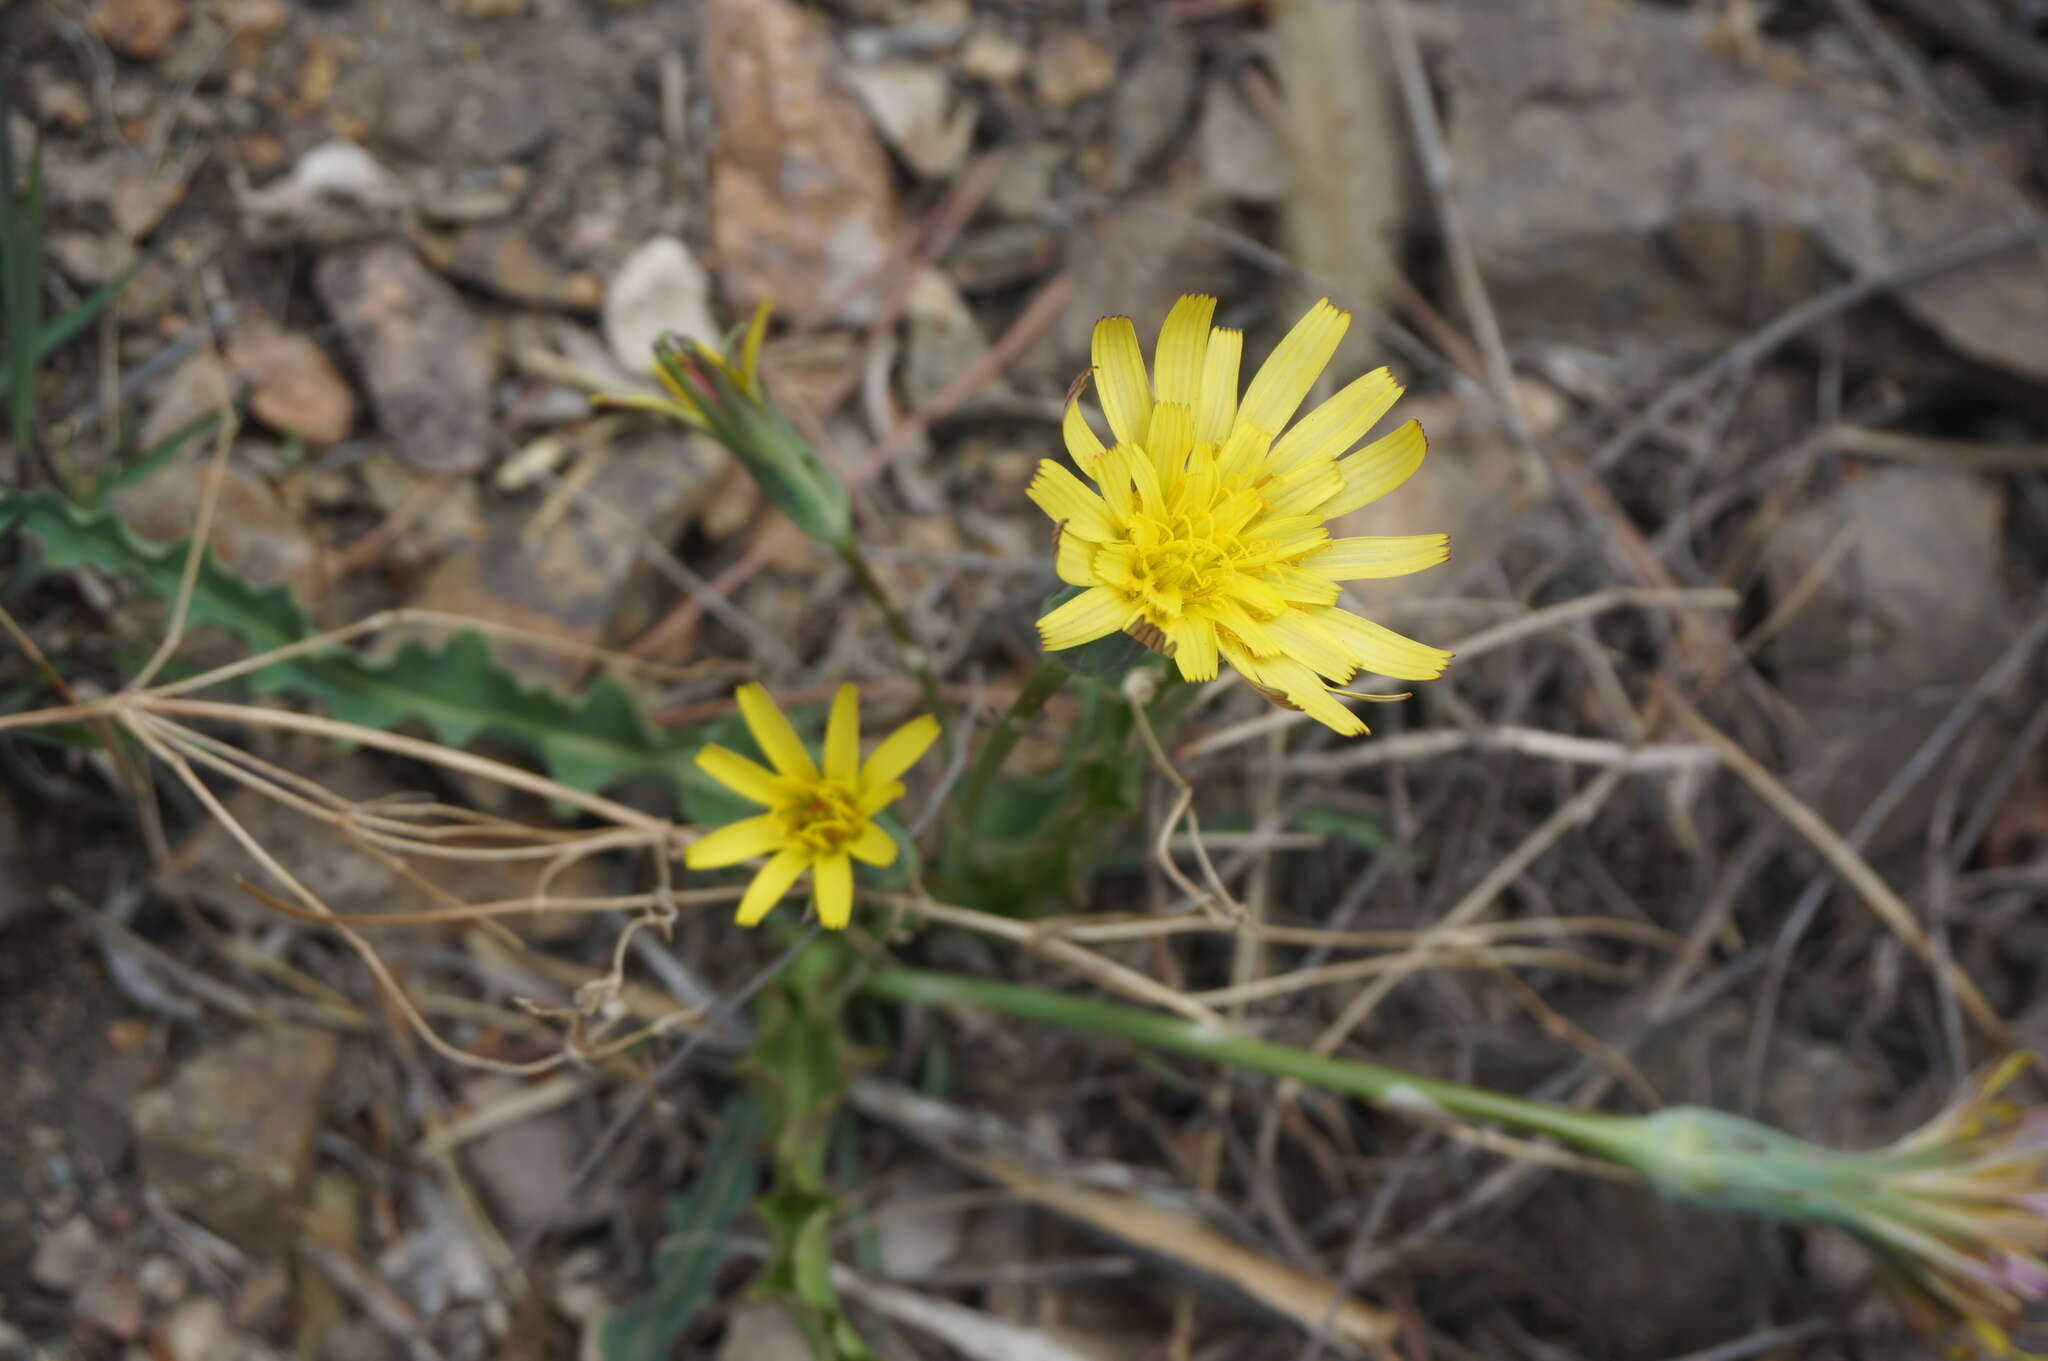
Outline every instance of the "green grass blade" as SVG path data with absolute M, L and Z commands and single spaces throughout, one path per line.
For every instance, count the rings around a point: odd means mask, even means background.
M 11 138 L 0 136 L 0 292 L 4 292 L 0 313 L 4 313 L 7 389 L 13 440 L 17 448 L 27 448 L 35 426 L 36 394 L 33 379 L 39 361 L 42 185 L 40 141 L 32 152 L 25 183 L 18 191 Z
M 134 263 L 84 297 L 80 302 L 48 324 L 37 329 L 28 364 L 29 373 L 98 316 L 147 260 Z M 15 389 L 15 384 L 21 381 L 11 366 L 7 371 L 0 371 L 0 400 L 6 400 Z
M 164 439 L 125 464 L 106 473 L 85 496 L 84 506 L 94 510 L 105 508 L 119 492 L 151 477 L 163 470 L 180 455 L 186 442 L 209 429 L 219 420 L 219 411 L 211 411 L 176 430 Z

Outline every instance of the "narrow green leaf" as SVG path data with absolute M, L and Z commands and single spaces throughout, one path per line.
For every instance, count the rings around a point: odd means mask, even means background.
M 1372 851 L 1386 851 L 1392 847 L 1393 841 L 1384 823 L 1373 817 L 1324 805 L 1310 805 L 1299 810 L 1292 821 L 1300 832 L 1336 836 L 1364 849 Z
M 147 260 L 145 256 L 100 285 L 71 308 L 45 325 L 38 325 L 33 333 L 33 344 L 26 359 L 29 371 L 74 337 L 99 315 Z M 0 401 L 8 397 L 16 380 L 15 374 L 0 370 Z
M 13 440 L 18 448 L 26 448 L 35 423 L 36 394 L 33 378 L 39 355 L 41 284 L 41 145 L 39 140 L 31 154 L 25 185 L 17 189 L 11 138 L 0 138 L 0 295 L 0 313 L 5 317 L 6 377 Z
M 727 1237 L 731 1224 L 755 1195 L 757 1180 L 756 1157 L 769 1120 L 768 1103 L 753 1091 L 741 1091 L 727 1102 L 698 1176 L 664 1207 L 670 1232 L 657 1254 L 653 1267 L 654 1283 L 648 1292 L 620 1307 L 600 1324 L 599 1342 L 606 1361 L 665 1361 L 674 1345 L 713 1296 L 717 1275 L 727 1255 Z
M 86 495 L 83 504 L 89 509 L 100 509 L 109 505 L 113 497 L 123 490 L 146 480 L 167 468 L 182 452 L 187 441 L 211 428 L 219 419 L 219 412 L 213 410 L 174 431 L 159 443 L 118 467 L 106 472 Z

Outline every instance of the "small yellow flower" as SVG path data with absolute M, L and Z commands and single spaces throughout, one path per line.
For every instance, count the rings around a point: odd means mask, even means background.
M 1359 671 L 1417 680 L 1439 677 L 1451 654 L 1407 638 L 1339 607 L 1342 581 L 1407 575 L 1446 560 L 1447 535 L 1331 537 L 1323 523 L 1397 489 L 1420 466 L 1427 444 L 1416 421 L 1353 451 L 1403 391 L 1384 367 L 1360 378 L 1286 428 L 1348 328 L 1350 315 L 1321 300 L 1285 337 L 1238 398 L 1241 332 L 1211 325 L 1216 299 L 1192 295 L 1179 298 L 1161 327 L 1150 380 L 1132 321 L 1104 318 L 1093 330 L 1092 373 L 1115 442 L 1107 449 L 1071 398 L 1062 430 L 1068 451 L 1093 488 L 1053 461 L 1042 461 L 1028 494 L 1059 526 L 1055 566 L 1064 582 L 1087 589 L 1038 621 L 1047 650 L 1069 649 L 1124 629 L 1174 658 L 1186 680 L 1212 680 L 1225 660 L 1259 690 L 1349 736 L 1367 731 L 1363 721 L 1332 696 Z
M 719 869 L 762 855 L 770 855 L 743 895 L 735 917 L 741 926 L 756 925 L 808 869 L 813 873 L 814 898 L 820 922 L 829 929 L 845 928 L 850 918 L 853 893 L 851 860 L 884 867 L 896 860 L 897 844 L 873 818 L 906 791 L 898 778 L 920 759 L 941 731 L 929 714 L 902 725 L 861 762 L 857 689 L 849 683 L 837 688 L 825 732 L 822 772 L 764 687 L 750 683 L 737 689 L 736 698 L 746 725 L 773 770 L 717 744 L 708 744 L 697 753 L 697 765 L 724 786 L 769 811 L 719 828 L 688 846 L 685 863 L 692 869 Z

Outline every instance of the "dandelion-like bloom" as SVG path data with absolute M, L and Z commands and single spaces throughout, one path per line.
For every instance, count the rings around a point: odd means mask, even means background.
M 1340 608 L 1341 582 L 1411 574 L 1446 560 L 1447 535 L 1331 537 L 1324 523 L 1395 490 L 1421 465 L 1427 442 L 1414 421 L 1353 451 L 1403 391 L 1384 367 L 1360 378 L 1286 428 L 1347 330 L 1350 314 L 1320 300 L 1283 339 L 1238 398 L 1241 332 L 1211 325 L 1216 299 L 1191 295 L 1180 298 L 1161 326 L 1150 380 L 1132 321 L 1105 317 L 1092 333 L 1092 373 L 1114 443 L 1106 448 L 1072 399 L 1062 430 L 1071 458 L 1093 487 L 1053 460 L 1042 461 L 1028 494 L 1060 526 L 1055 565 L 1062 580 L 1085 590 L 1038 621 L 1047 650 L 1069 649 L 1124 629 L 1173 658 L 1190 681 L 1212 680 L 1225 660 L 1259 690 L 1349 736 L 1367 731 L 1364 722 L 1333 696 L 1360 671 L 1416 681 L 1438 677 L 1451 656 Z
M 736 698 L 746 726 L 773 769 L 717 744 L 708 744 L 697 753 L 697 765 L 724 786 L 768 811 L 719 828 L 688 846 L 685 861 L 692 870 L 727 867 L 765 854 L 769 857 L 743 894 L 735 919 L 743 926 L 756 925 L 808 869 L 812 873 L 814 899 L 820 922 L 829 929 L 843 929 L 850 919 L 853 895 L 852 860 L 883 867 L 895 861 L 898 846 L 874 817 L 906 792 L 898 778 L 921 758 L 941 731 L 929 714 L 909 721 L 888 736 L 862 762 L 856 686 L 840 685 L 828 715 L 821 769 L 762 685 L 749 683 L 738 688 Z
M 1979 1351 L 1995 1356 L 2021 1357 L 2008 1332 L 2028 1304 L 2048 1302 L 2048 1107 L 2021 1108 L 2001 1092 L 2034 1059 L 2019 1053 L 1978 1078 L 1930 1122 L 1890 1146 L 1861 1152 L 1841 1152 L 1817 1146 L 1739 1117 L 1701 1108 L 1677 1107 L 1613 1125 L 1611 1155 L 1630 1163 L 1667 1193 L 1719 1208 L 1753 1211 L 1794 1223 L 1827 1223 L 1848 1230 L 1873 1251 L 1892 1290 L 1916 1324 L 1938 1338 L 1963 1332 Z

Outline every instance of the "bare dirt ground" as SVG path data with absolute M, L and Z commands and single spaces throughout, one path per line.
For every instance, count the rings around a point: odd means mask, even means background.
M 1171 735 L 1223 876 L 1271 924 L 1436 936 L 1258 947 L 1199 933 L 1100 945 L 1101 953 L 1280 1039 L 1594 1108 L 1709 1102 L 1849 1147 L 1906 1130 L 2001 1043 L 2046 1044 L 2048 392 L 2048 7 L 2014 0 L 21 0 L 0 8 L 0 92 L 17 166 L 41 154 L 51 312 L 130 270 L 114 305 L 42 364 L 36 438 L 0 447 L 8 494 L 85 493 L 200 416 L 236 412 L 214 548 L 326 628 L 404 606 L 633 655 L 643 672 L 500 638 L 498 656 L 530 685 L 575 689 L 610 669 L 662 734 L 730 720 L 738 678 L 812 705 L 852 678 L 879 728 L 920 701 L 849 573 L 788 528 L 717 445 L 587 398 L 638 384 L 663 329 L 713 340 L 765 298 L 778 307 L 764 368 L 857 494 L 859 526 L 963 714 L 992 722 L 1035 666 L 1050 528 L 1023 496 L 1103 314 L 1131 314 L 1147 339 L 1176 294 L 1207 291 L 1256 356 L 1322 294 L 1358 315 L 1335 374 L 1392 364 L 1432 442 L 1424 472 L 1348 533 L 1451 532 L 1450 563 L 1361 593 L 1377 618 L 1462 655 L 1354 742 L 1284 719 L 1243 685 L 1215 686 Z M 735 1076 L 730 1044 L 674 1069 L 653 1044 L 532 1081 L 475 1071 L 428 1050 L 334 931 L 267 911 L 241 887 L 253 864 L 189 790 L 158 771 L 156 828 L 103 752 L 0 733 L 0 1357 L 599 1358 L 598 1321 L 652 1281 L 665 1198 L 692 1184 Z M 1916 1354 L 1860 1257 L 1834 1240 L 1706 1214 L 1276 1086 L 1023 1025 L 951 1023 L 905 1037 L 875 1018 L 836 1177 L 862 1218 L 837 1247 L 872 1342 L 889 1357 L 1098 1358 L 1885 1356 Z M 560 1048 L 549 1016 L 611 965 L 621 914 L 379 933 L 391 975 L 463 1049 L 512 1062 Z M 85 694 L 118 689 L 164 633 L 162 602 L 111 567 L 51 564 L 19 533 L 0 546 L 0 602 Z M 573 822 L 574 810 L 392 753 L 222 727 L 220 736 L 355 801 L 411 793 L 492 815 Z M 235 796 L 251 830 L 341 913 L 524 893 L 490 864 L 423 885 L 264 802 Z M 712 908 L 629 950 L 624 1014 L 655 1022 L 741 991 L 780 949 Z M 1174 789 L 1134 751 L 1121 859 L 980 907 L 1010 915 L 1166 913 L 1178 890 L 1145 851 Z M 760 1238 L 747 1224 L 675 1355 L 766 1361 L 807 1355 L 747 1294 Z M 899 959 L 1065 988 L 1061 958 L 914 914 Z M 105 504 L 142 541 L 189 534 L 218 425 Z M 1007 1127 L 1036 1162 L 976 1163 L 915 1092 Z M 1026 771 L 1050 771 L 1090 710 L 1064 695 L 1018 751 Z M 582 861 L 557 892 L 637 893 L 646 861 Z M 55 702 L 13 646 L 0 659 L 5 709 Z M 178 664 L 195 671 L 247 649 L 200 629 Z M 1047 1182 L 1168 1214 L 1077 1213 Z M 659 779 L 610 790 L 650 816 L 679 815 Z M 476 749 L 519 764 L 532 754 L 490 733 Z

